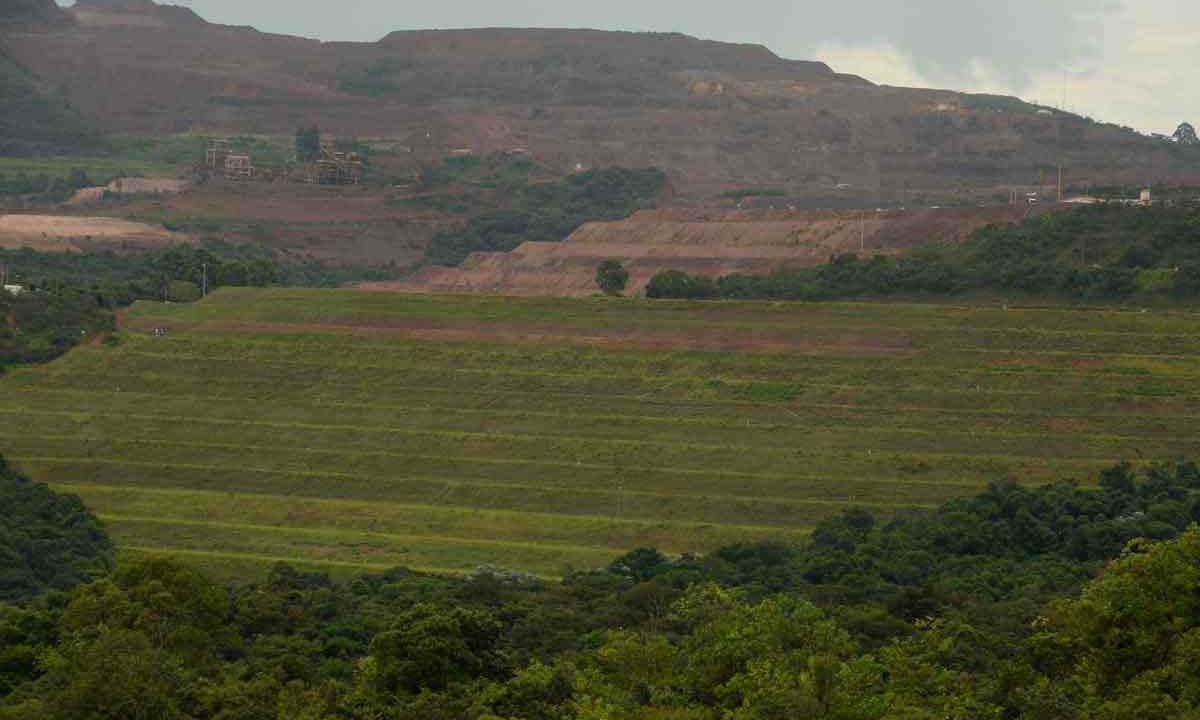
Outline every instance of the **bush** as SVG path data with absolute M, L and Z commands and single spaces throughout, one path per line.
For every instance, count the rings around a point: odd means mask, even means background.
M 604 293 L 611 296 L 620 295 L 626 288 L 629 278 L 629 273 L 619 261 L 610 259 L 603 262 L 598 266 L 596 273 L 596 283 Z
M 650 298 L 701 299 L 710 299 L 720 297 L 720 291 L 716 282 L 711 278 L 703 276 L 690 276 L 680 271 L 672 270 L 666 270 L 654 275 L 647 286 L 646 296 Z
M 194 283 L 187 281 L 176 280 L 169 282 L 166 295 L 170 302 L 186 303 L 198 301 L 202 296 L 201 288 Z

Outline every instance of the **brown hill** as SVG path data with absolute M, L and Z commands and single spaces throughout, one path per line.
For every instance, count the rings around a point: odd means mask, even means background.
M 766 274 L 778 269 L 818 266 L 839 254 L 864 250 L 873 253 L 896 254 L 934 238 L 961 241 L 986 225 L 1014 222 L 1047 209 L 1021 206 L 878 212 L 780 210 L 743 212 L 677 209 L 641 212 L 624 221 L 586 224 L 562 243 L 528 242 L 509 253 L 474 253 L 459 268 L 428 267 L 406 282 L 362 284 L 363 290 L 422 292 L 478 292 L 523 295 L 587 296 L 596 293 L 595 270 L 605 259 L 619 259 L 630 272 L 629 293 L 640 293 L 655 273 L 671 269 L 717 277 L 733 273 Z
M 233 132 L 288 133 L 309 122 L 339 134 L 391 138 L 410 152 L 414 167 L 456 150 L 488 151 L 527 148 L 545 165 L 562 171 L 605 165 L 657 165 L 667 170 L 684 199 L 705 198 L 734 188 L 771 187 L 816 201 L 899 202 L 918 193 L 990 192 L 995 186 L 1048 184 L 1061 147 L 1070 185 L 1200 181 L 1196 161 L 1166 143 L 1074 116 L 1051 113 L 1014 99 L 876 86 L 860 78 L 838 74 L 823 64 L 781 59 L 763 47 L 709 42 L 675 34 L 614 33 L 582 30 L 481 30 L 398 32 L 375 43 L 326 43 L 207 23 L 186 9 L 158 6 L 148 0 L 83 0 L 65 14 L 75 22 L 5 29 L 4 42 L 15 57 L 113 132 Z M 8 0 L 35 8 L 35 0 Z

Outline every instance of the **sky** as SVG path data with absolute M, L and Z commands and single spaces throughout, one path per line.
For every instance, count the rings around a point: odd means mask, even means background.
M 254 26 L 261 30 L 332 40 L 376 40 L 393 30 L 476 27 L 572 27 L 684 33 L 708 39 L 763 44 L 785 58 L 823 60 L 839 71 L 859 74 L 877 83 L 1009 94 L 1144 131 L 1170 134 L 1184 120 L 1200 127 L 1200 10 L 1185 11 L 1185 0 L 936 0 L 843 0 L 820 2 L 793 0 L 740 0 L 736 2 L 705 2 L 701 0 L 624 0 L 340 0 L 331 3 L 302 0 L 170 0 L 191 8 L 211 22 Z

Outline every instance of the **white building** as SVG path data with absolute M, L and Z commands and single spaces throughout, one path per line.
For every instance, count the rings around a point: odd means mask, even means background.
M 25 292 L 25 288 L 20 285 L 4 284 L 3 288 L 5 292 L 13 296 L 17 296 L 22 294 Z

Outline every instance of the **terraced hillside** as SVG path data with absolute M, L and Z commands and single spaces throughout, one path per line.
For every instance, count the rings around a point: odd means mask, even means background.
M 118 343 L 87 346 L 46 367 L 15 371 L 0 381 L 0 450 L 31 476 L 80 495 L 104 519 L 126 553 L 172 553 L 238 575 L 279 559 L 337 570 L 396 566 L 455 571 L 490 563 L 546 575 L 602 564 L 635 545 L 698 552 L 746 538 L 798 538 L 819 518 L 852 504 L 893 512 L 926 506 L 1007 475 L 1034 480 L 1090 476 L 1113 461 L 1200 456 L 1200 317 L 1194 314 L 889 304 L 691 304 L 626 300 L 419 296 L 339 291 L 224 290 L 194 306 L 135 305 Z

